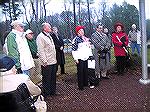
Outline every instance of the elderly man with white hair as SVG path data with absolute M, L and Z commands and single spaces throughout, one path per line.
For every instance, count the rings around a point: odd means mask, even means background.
M 43 23 L 42 26 L 42 32 L 38 35 L 36 40 L 38 52 L 39 58 L 41 62 L 42 79 L 43 89 L 43 96 L 46 97 L 53 95 L 56 95 L 56 77 L 57 67 L 56 52 L 54 43 L 52 38 L 49 33 L 52 32 L 52 29 L 50 24 L 48 23 Z
M 128 35 L 129 39 L 129 40 L 131 43 L 132 55 L 136 54 L 135 53 L 135 49 L 136 49 L 139 56 L 140 56 L 140 53 L 141 49 L 140 51 L 141 39 L 141 33 L 137 28 L 135 24 L 134 23 L 131 27 L 131 32 L 130 30 Z
M 7 35 L 4 47 L 6 52 L 8 56 L 12 57 L 17 60 L 17 63 L 15 65 L 18 74 L 23 73 L 29 75 L 29 68 L 30 70 L 33 66 L 34 68 L 34 62 L 32 57 L 31 54 L 27 41 L 24 35 L 24 27 L 23 23 L 17 20 L 16 20 L 11 23 L 12 29 L 12 31 Z

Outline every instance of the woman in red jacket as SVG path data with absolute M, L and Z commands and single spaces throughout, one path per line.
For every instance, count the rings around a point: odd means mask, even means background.
M 123 31 L 124 27 L 122 23 L 118 22 L 114 25 L 115 32 L 113 33 L 112 34 L 112 41 L 114 45 L 114 54 L 116 58 L 117 69 L 118 75 L 123 75 L 126 63 L 126 57 L 127 53 L 126 46 L 128 46 L 128 38 L 127 34 Z

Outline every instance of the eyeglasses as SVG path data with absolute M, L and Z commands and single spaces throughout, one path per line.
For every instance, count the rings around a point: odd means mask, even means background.
M 24 26 L 22 25 L 18 25 L 23 29 L 24 29 Z

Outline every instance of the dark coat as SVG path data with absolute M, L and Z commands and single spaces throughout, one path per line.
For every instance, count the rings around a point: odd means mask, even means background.
M 64 46 L 64 45 L 62 37 L 58 35 L 58 39 L 57 37 L 53 32 L 51 35 L 53 39 L 55 46 L 56 51 L 56 55 L 57 63 L 58 65 L 65 64 L 65 60 L 64 51 L 62 50 L 60 50 L 61 46 L 65 47 Z

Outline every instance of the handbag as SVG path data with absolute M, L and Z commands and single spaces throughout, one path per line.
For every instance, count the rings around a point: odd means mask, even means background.
M 36 102 L 35 101 L 34 105 L 36 108 L 36 112 L 47 112 L 47 105 L 45 101 L 44 102 L 44 97 L 41 95 L 39 95 Z
M 95 60 L 88 60 L 88 68 L 95 69 Z

